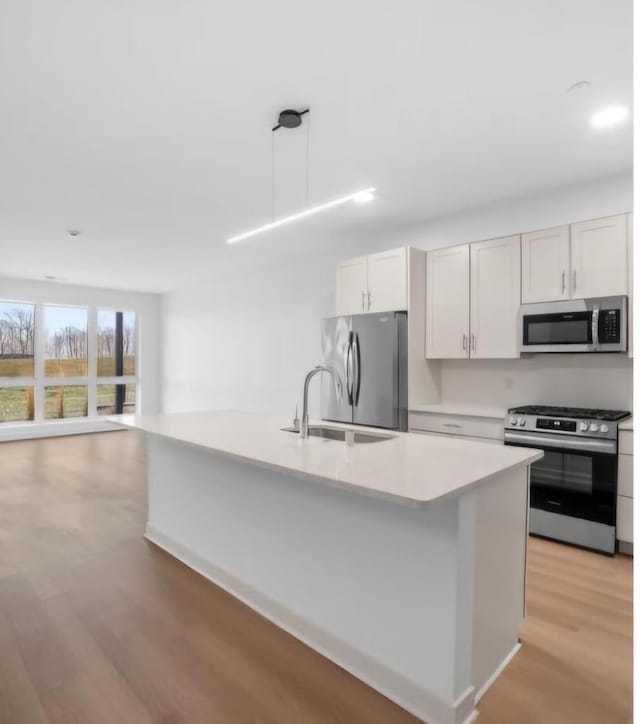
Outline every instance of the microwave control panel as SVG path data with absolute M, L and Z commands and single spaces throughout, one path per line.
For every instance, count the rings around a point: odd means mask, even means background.
M 620 310 L 616 309 L 610 309 L 600 311 L 599 324 L 599 339 L 600 343 L 619 343 L 621 339 L 620 322 Z

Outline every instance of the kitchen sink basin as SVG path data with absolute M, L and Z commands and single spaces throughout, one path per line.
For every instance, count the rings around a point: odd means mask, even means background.
M 355 431 L 350 428 L 345 428 L 317 425 L 310 425 L 308 428 L 308 433 L 310 437 L 319 437 L 324 439 L 345 442 L 347 432 L 354 432 L 354 443 L 373 443 L 391 439 L 396 436 L 387 434 Z M 283 431 L 294 433 L 299 433 L 299 430 L 293 427 L 282 428 Z

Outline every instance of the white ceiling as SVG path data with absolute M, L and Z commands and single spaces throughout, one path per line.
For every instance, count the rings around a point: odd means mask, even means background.
M 367 208 L 343 210 L 295 230 L 300 251 L 310 253 L 341 238 L 362 238 L 490 200 L 615 173 L 631 166 L 631 125 L 595 132 L 587 122 L 592 110 L 611 103 L 632 103 L 632 0 L 251 0 L 2 0 L 0 18 L 0 274 L 38 278 L 51 273 L 72 282 L 161 292 L 185 282 L 194 272 L 241 255 L 254 259 L 286 249 L 280 231 L 247 242 L 247 249 L 226 246 L 224 238 L 271 219 L 271 125 L 281 108 L 311 106 L 310 157 L 310 198 L 317 202 L 374 184 L 380 198 Z M 307 126 L 275 135 L 277 215 L 303 205 Z M 568 85 L 589 79 L 591 90 L 567 96 Z M 83 235 L 70 240 L 65 229 L 82 228 Z

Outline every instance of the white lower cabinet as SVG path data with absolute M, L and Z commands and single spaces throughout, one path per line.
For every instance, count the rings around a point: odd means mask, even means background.
M 633 431 L 619 431 L 618 479 L 617 514 L 617 528 L 616 537 L 623 546 L 623 552 L 629 552 L 627 547 L 633 543 L 633 459 Z
M 467 439 L 493 441 L 503 444 L 504 418 L 490 418 L 477 416 L 434 413 L 415 412 L 409 411 L 409 432 L 453 435 Z

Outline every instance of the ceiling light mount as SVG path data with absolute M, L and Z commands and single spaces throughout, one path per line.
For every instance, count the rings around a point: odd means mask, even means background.
M 299 127 L 302 123 L 302 116 L 308 113 L 310 109 L 308 108 L 302 111 L 298 111 L 290 109 L 286 109 L 280 112 L 278 118 L 278 122 L 272 129 L 273 133 L 281 128 L 285 128 L 290 129 Z

